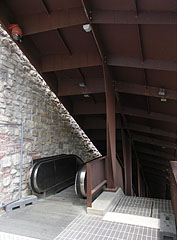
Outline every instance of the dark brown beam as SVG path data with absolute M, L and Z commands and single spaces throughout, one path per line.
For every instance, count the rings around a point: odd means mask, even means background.
M 50 15 L 50 12 L 45 1 L 46 0 L 41 0 L 41 1 L 43 8 L 48 15 Z
M 146 166 L 146 167 L 143 168 L 144 172 L 148 174 L 149 175 L 153 175 L 159 177 L 164 177 L 165 178 L 166 177 L 166 173 L 162 171 L 155 170 L 151 168 Z
M 17 20 L 20 24 L 23 30 L 23 32 L 24 36 L 25 36 L 42 32 L 53 30 L 60 28 L 71 27 L 77 25 L 85 24 L 87 21 L 82 8 L 69 8 L 71 9 L 56 10 L 58 11 L 51 12 L 49 16 L 46 16 L 46 13 L 40 13 L 32 15 L 24 16 L 17 16 Z
M 148 113 L 147 112 L 147 111 L 142 110 L 138 109 L 128 108 L 123 108 L 124 115 L 125 114 L 130 116 L 134 116 L 142 118 L 152 119 L 161 121 L 175 123 L 176 125 L 177 121 L 177 117 L 174 116 L 161 113 L 154 112 Z
M 72 69 L 86 67 L 96 66 L 100 66 L 101 62 L 98 56 L 99 55 L 84 53 L 86 54 L 81 54 L 70 56 L 62 56 L 58 54 L 45 56 L 42 57 L 42 67 L 41 71 L 44 72 L 56 71 Z M 129 57 L 123 57 L 111 55 L 107 57 L 107 62 L 109 66 L 117 66 L 128 67 L 149 69 L 160 70 L 173 71 L 177 72 L 177 64 L 176 62 L 168 61 L 155 60 L 151 59 L 147 59 L 142 63 L 141 59 Z
M 146 162 L 155 163 L 162 166 L 167 167 L 169 166 L 169 161 L 165 159 L 155 156 L 150 156 L 146 154 L 142 153 L 139 152 L 138 155 L 139 155 L 139 159 L 143 162 Z
M 94 26 L 91 24 L 92 18 L 93 17 L 89 14 L 91 13 L 91 9 L 87 0 L 81 0 L 81 3 L 86 16 L 88 22 L 91 26 L 92 29 L 91 32 L 93 38 L 99 55 L 100 57 L 103 73 L 104 79 L 105 93 L 106 99 L 106 109 L 107 129 L 106 127 L 107 133 L 107 149 L 106 164 L 106 168 L 107 186 L 108 190 L 111 189 L 114 191 L 119 187 L 123 188 L 123 178 L 121 166 L 117 160 L 116 153 L 116 113 L 115 108 L 116 110 L 115 97 L 115 92 L 112 84 L 112 80 L 111 75 L 107 66 L 104 61 L 105 59 L 105 55 L 103 46 L 100 40 L 96 30 Z
M 81 25 L 87 23 L 86 18 L 82 8 L 74 8 L 62 10 L 58 10 L 50 13 L 46 7 L 46 12 L 51 15 L 47 17 L 45 13 L 40 13 L 28 16 L 18 16 L 18 21 L 23 28 L 24 35 L 29 35 L 37 33 L 56 29 L 61 28 L 70 27 L 76 25 Z M 93 17 L 92 23 L 99 24 L 176 24 L 177 20 L 176 17 L 176 13 L 149 13 L 140 13 L 137 18 L 135 12 L 128 12 L 101 10 L 92 10 L 92 19 Z
M 147 59 L 143 62 L 142 63 L 141 59 L 130 57 L 123 57 L 112 55 L 108 55 L 107 59 L 109 60 L 107 62 L 109 66 L 116 66 L 129 67 L 147 69 L 161 70 L 172 71 L 177 71 L 177 62 L 169 61 L 155 60 L 151 59 Z
M 177 91 L 168 89 L 165 89 L 165 95 L 163 96 L 159 95 L 160 87 L 154 87 L 143 85 L 137 84 L 133 84 L 120 81 L 121 82 L 116 82 L 115 88 L 115 92 L 116 91 L 123 93 L 126 93 L 139 95 L 152 97 L 163 98 L 161 97 L 171 100 L 177 100 Z M 76 82 L 78 82 L 78 79 L 71 79 L 69 80 L 70 88 L 67 87 L 69 83 L 63 80 L 62 83 L 62 87 L 60 90 L 59 95 L 61 96 L 78 95 L 82 95 L 83 93 L 83 89 L 77 87 Z M 105 90 L 102 78 L 98 78 L 96 79 L 87 79 L 87 88 L 84 89 L 84 93 L 87 94 L 103 93 Z M 96 84 L 96 87 L 92 87 L 95 86 Z M 93 84 L 94 81 L 94 86 Z
M 129 123 L 128 126 L 128 128 L 134 131 L 148 133 L 150 134 L 162 136 L 171 138 L 175 138 L 175 139 L 177 138 L 177 134 L 173 132 L 168 132 L 160 129 L 154 128 L 148 127 L 150 126 L 136 124 L 132 123 Z
M 171 138 L 177 138 L 177 134 L 173 132 L 167 132 L 163 130 L 149 127 L 150 126 L 142 125 L 141 125 L 130 123 L 127 125 L 129 129 L 134 131 L 147 133 L 155 135 L 168 137 Z M 106 127 L 106 123 L 104 119 L 100 120 L 99 118 L 95 118 L 93 115 L 93 119 L 89 122 L 89 121 L 84 122 L 84 129 L 105 129 Z M 121 126 L 119 125 L 118 124 L 117 129 L 121 129 Z M 127 127 L 123 126 L 124 129 Z
M 147 111 L 142 110 L 133 108 L 123 108 L 122 111 L 122 113 L 126 115 L 138 117 L 143 118 L 152 119 L 166 122 L 177 123 L 177 117 L 161 113 L 153 112 L 152 112 L 148 114 Z M 76 115 L 84 115 L 101 114 L 105 114 L 106 112 L 105 107 L 105 103 L 97 103 L 95 104 L 91 103 L 87 103 L 81 102 L 76 104 L 74 104 L 74 109 L 73 114 Z M 117 110 L 117 114 L 121 112 Z
M 47 72 L 63 70 L 73 69 L 85 67 L 100 66 L 101 64 L 101 62 L 98 54 L 92 53 L 87 53 L 81 54 L 73 54 L 72 56 L 64 55 L 51 55 L 43 56 L 42 59 L 42 63 L 41 72 Z
M 63 36 L 60 30 L 60 29 L 55 30 L 57 31 L 59 39 L 60 39 L 64 47 L 69 55 L 72 55 L 72 53 L 67 43 L 66 42 L 66 41 Z
M 22 40 L 22 43 L 20 43 L 16 41 L 16 43 L 21 50 L 24 54 L 29 60 L 36 68 L 39 72 L 40 70 L 40 54 L 38 50 L 34 44 L 27 38 L 26 38 Z M 10 35 L 11 35 L 10 31 L 8 29 L 9 24 L 16 22 L 16 18 L 14 18 L 13 12 L 8 8 L 5 2 L 6 1 L 0 1 L 0 23 L 9 34 Z
M 151 137 L 141 136 L 143 135 L 132 134 L 132 137 L 134 141 L 139 142 L 146 143 L 148 144 L 155 145 L 163 147 L 172 149 L 176 149 L 176 143 L 174 143 L 158 139 L 156 139 Z
M 132 146 L 131 141 L 126 131 L 122 129 L 121 128 L 122 143 L 123 151 L 124 167 L 125 185 L 125 194 L 131 196 L 133 195 L 132 182 Z
M 177 17 L 175 12 L 149 12 L 142 12 L 138 13 L 138 17 L 136 12 L 130 11 L 132 12 L 127 12 L 112 10 L 93 10 L 92 14 L 93 18 L 92 23 L 99 24 L 173 24 L 177 25 Z
M 177 138 L 177 134 L 173 132 L 168 132 L 161 129 L 153 128 L 150 127 L 146 125 L 135 124 L 133 123 L 128 123 L 127 125 L 128 129 L 139 132 L 142 132 L 150 134 L 162 136 L 172 138 Z M 102 117 L 93 116 L 93 117 L 88 118 L 88 117 L 84 119 L 84 129 L 105 129 L 106 127 L 106 120 Z M 117 119 L 117 129 L 121 129 L 121 125 L 120 120 L 121 119 Z M 124 129 L 125 127 L 126 126 L 122 126 Z
M 86 83 L 84 78 L 82 76 L 82 81 L 84 80 L 84 82 L 86 85 L 86 87 L 80 87 L 79 84 L 80 81 L 77 79 L 70 79 L 67 81 L 64 79 L 60 79 L 60 86 L 58 94 L 60 96 L 66 96 L 79 95 L 90 94 L 101 93 L 105 92 L 104 81 L 104 80 L 99 78 L 93 79 L 87 79 L 87 81 Z M 69 85 L 71 87 L 68 87 L 68 83 Z
M 165 166 L 160 164 L 156 162 L 142 161 L 141 162 L 141 163 L 143 167 L 147 167 L 159 170 L 160 171 L 161 171 L 165 172 L 168 168 L 168 166 Z
M 160 87 L 154 87 L 148 86 L 148 89 L 145 85 L 133 84 L 122 82 L 117 82 L 115 88 L 115 90 L 121 92 L 125 93 L 141 95 L 146 96 L 161 98 L 164 98 L 172 100 L 177 100 L 177 91 L 168 89 L 165 89 L 165 95 L 163 96 L 159 95 Z
M 160 157 L 164 159 L 166 159 L 170 161 L 171 160 L 175 160 L 175 158 L 173 154 L 167 153 L 166 152 L 153 150 L 149 148 L 146 148 L 137 146 L 137 152 L 139 152 L 150 155 Z

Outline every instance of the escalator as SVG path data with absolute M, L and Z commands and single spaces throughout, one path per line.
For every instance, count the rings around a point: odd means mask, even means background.
M 61 154 L 63 155 L 59 155 L 37 159 L 33 161 L 33 166 L 31 170 L 30 171 L 30 185 L 33 192 L 38 194 L 42 194 L 53 189 L 56 193 L 74 184 L 77 171 L 82 168 L 83 165 L 84 167 L 84 163 L 82 159 L 75 155 L 71 155 Z

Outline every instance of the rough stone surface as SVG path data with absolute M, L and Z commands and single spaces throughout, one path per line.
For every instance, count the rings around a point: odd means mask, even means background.
M 35 69 L 6 32 L 0 27 L 0 123 L 8 123 L 21 124 L 22 121 L 24 125 L 23 160 L 23 182 L 22 187 L 24 196 L 30 194 L 28 183 L 28 176 L 32 163 L 32 159 L 60 154 L 75 154 L 79 156 L 85 161 L 100 156 L 100 154 L 90 140 L 58 99 Z M 20 144 L 21 138 L 21 127 L 17 125 L 0 125 L 0 204 L 14 199 L 18 196 L 19 178 Z

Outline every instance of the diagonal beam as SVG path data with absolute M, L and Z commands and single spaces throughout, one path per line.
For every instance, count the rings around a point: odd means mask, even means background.
M 132 108 L 125 108 L 127 107 L 123 108 L 124 115 L 125 114 L 130 116 L 134 116 L 142 118 L 152 119 L 161 121 L 175 123 L 176 125 L 177 121 L 177 117 L 174 116 L 161 113 L 154 112 L 148 113 L 146 111 L 138 109 Z
M 177 91 L 169 89 L 165 89 L 165 95 L 163 96 L 159 94 L 159 92 L 161 88 L 159 87 L 153 87 L 144 85 L 137 84 L 133 84 L 121 81 L 119 81 L 115 83 L 115 91 L 122 93 L 134 94 L 139 95 L 152 97 L 163 98 L 161 97 L 171 100 L 177 100 Z M 61 86 L 59 94 L 59 96 L 69 96 L 73 95 L 92 94 L 101 93 L 105 92 L 104 83 L 102 78 L 97 78 L 93 79 L 89 78 L 91 79 L 87 79 L 87 88 L 83 90 L 82 88 L 77 88 L 78 79 L 70 79 L 69 82 L 70 88 L 68 88 L 68 82 L 65 82 L 67 81 L 61 79 Z M 93 83 L 94 81 L 94 85 L 93 87 Z
M 130 196 L 133 195 L 132 182 L 132 144 L 130 139 L 127 133 L 124 129 L 121 129 L 122 145 L 124 165 L 124 169 L 125 187 L 125 194 Z
M 175 138 L 175 139 L 177 138 L 177 134 L 173 132 L 168 132 L 160 129 L 154 128 L 148 127 L 150 126 L 136 124 L 132 123 L 128 123 L 128 128 L 134 131 L 147 133 L 150 134 L 162 136 L 171 138 Z
M 170 161 L 171 160 L 175 160 L 175 158 L 173 154 L 168 153 L 159 151 L 153 150 L 149 148 L 146 148 L 137 146 L 137 151 L 141 153 L 143 153 L 149 155 L 160 157 L 164 159 L 166 159 Z
M 172 138 L 177 139 L 177 134 L 174 132 L 165 131 L 161 129 L 154 128 L 144 125 L 137 124 L 133 123 L 128 123 L 127 126 L 129 129 L 138 132 L 142 132 L 154 135 L 162 136 Z M 105 119 L 93 116 L 89 118 L 88 117 L 84 119 L 84 128 L 87 129 L 105 129 L 106 127 L 106 123 Z M 118 118 L 117 120 L 117 129 L 121 129 L 121 124 Z M 122 128 L 125 128 L 125 126 L 122 126 Z M 88 122 L 87 120 L 88 119 Z
M 66 55 L 50 55 L 44 56 L 42 57 L 42 61 L 41 72 L 47 72 L 63 70 L 74 69 L 78 68 L 87 67 L 100 66 L 101 64 L 101 62 L 98 54 L 88 53 L 80 54 L 82 53 L 78 54 L 74 54 L 70 56 Z
M 132 57 L 122 57 L 114 55 L 108 55 L 107 59 L 108 59 L 107 63 L 111 66 L 116 66 L 129 67 L 147 69 L 161 70 L 172 71 L 177 71 L 177 62 L 170 61 L 166 61 L 149 59 L 144 60 L 144 62 L 141 61 L 141 59 Z
M 59 28 L 71 27 L 76 25 L 80 25 L 86 23 L 87 21 L 82 8 L 72 8 L 70 9 L 58 10 L 50 13 L 50 15 L 46 16 L 46 13 L 40 13 L 32 15 L 24 16 L 17 16 L 17 20 L 20 24 L 23 30 L 23 35 L 25 36 L 34 34 L 47 31 L 54 30 L 58 29 Z
M 123 181 L 122 170 L 120 165 L 117 160 L 116 153 L 116 123 L 115 118 L 116 120 L 115 103 L 115 93 L 114 89 L 112 85 L 112 80 L 107 66 L 104 61 L 105 59 L 104 49 L 99 38 L 95 28 L 91 23 L 92 17 L 90 14 L 91 12 L 89 8 L 88 3 L 86 0 L 81 0 L 82 5 L 88 22 L 91 26 L 92 29 L 91 32 L 93 38 L 99 54 L 103 71 L 105 90 L 106 100 L 106 104 L 107 132 L 107 150 L 106 165 L 107 185 L 108 189 L 116 190 L 119 187 L 123 188 Z
M 140 158 L 141 162 L 145 162 L 148 163 L 146 162 L 155 163 L 161 166 L 168 167 L 169 165 L 169 161 L 165 160 L 161 158 L 149 156 L 145 154 L 139 153 Z
M 58 10 L 50 13 L 49 12 L 45 5 L 43 5 L 46 11 L 49 16 L 44 13 L 40 13 L 26 16 L 18 16 L 17 20 L 21 25 L 23 29 L 24 35 L 25 36 L 42 32 L 53 30 L 59 28 L 72 27 L 72 26 L 85 24 L 87 21 L 84 13 L 82 8 L 74 8 L 62 10 Z M 92 21 L 93 24 L 176 24 L 177 20 L 176 13 L 172 13 L 168 12 L 166 13 L 159 12 L 153 13 L 143 12 L 136 16 L 136 12 L 127 12 L 110 10 L 93 10 L 92 13 L 93 20 Z
M 100 66 L 102 64 L 101 63 L 100 59 L 98 60 L 97 54 L 85 53 L 83 55 L 89 58 L 89 54 L 93 56 L 93 58 L 88 61 L 84 60 L 84 64 L 80 59 L 79 61 L 79 58 L 83 58 L 82 54 L 78 55 L 68 56 L 62 56 L 59 54 L 53 54 L 45 56 L 43 56 L 41 60 L 42 62 L 42 67 L 41 71 L 43 72 L 56 71 L 67 70 L 77 68 L 96 66 Z M 114 55 L 108 55 L 107 58 L 107 65 L 110 66 L 130 67 L 135 68 L 147 69 L 162 70 L 169 71 L 173 71 L 177 72 L 177 62 L 167 61 L 148 59 L 147 59 L 142 63 L 141 59 L 137 58 L 129 57 L 122 57 Z M 60 62 L 62 61 L 64 62 L 61 66 Z M 69 62 L 70 64 L 66 63 Z M 102 57 L 105 58 L 105 56 Z
M 142 110 L 135 108 L 131 108 L 123 107 L 121 111 L 124 115 L 133 116 L 137 117 L 150 119 L 154 120 L 158 120 L 164 122 L 168 122 L 172 123 L 177 124 L 177 117 L 170 115 L 155 112 L 147 113 L 147 111 Z M 90 103 L 83 102 L 77 103 L 79 102 L 73 104 L 73 110 L 72 114 L 75 115 L 88 115 L 105 114 L 106 112 L 105 107 L 105 103 L 101 102 L 95 104 L 90 102 Z M 120 110 L 116 110 L 116 113 L 120 113 Z
M 134 11 L 125 12 L 127 11 L 108 10 L 93 10 L 93 19 L 92 23 L 99 24 L 172 24 L 176 25 L 177 23 L 177 18 L 176 13 L 168 12 L 140 12 L 137 17 L 137 13 Z
M 157 139 L 150 137 L 143 136 L 135 134 L 132 134 L 132 137 L 134 141 L 138 142 L 147 143 L 145 144 L 155 145 L 163 147 L 172 149 L 176 149 L 176 143 L 174 143 L 162 140 Z
M 162 98 L 162 97 L 171 100 L 177 100 L 177 91 L 168 89 L 165 89 L 165 95 L 163 96 L 159 95 L 160 87 L 154 87 L 148 86 L 148 88 L 144 85 L 137 84 L 133 84 L 124 82 L 119 81 L 121 82 L 116 82 L 115 90 L 121 92 L 125 93 L 134 94 L 140 95 L 153 97 Z

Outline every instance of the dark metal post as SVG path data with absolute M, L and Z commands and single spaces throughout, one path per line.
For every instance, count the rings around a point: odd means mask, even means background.
M 130 196 L 133 195 L 132 184 L 132 148 L 131 141 L 128 136 L 124 129 L 121 129 L 122 139 L 123 154 L 124 162 L 124 166 L 125 184 L 125 194 Z
M 137 173 L 138 177 L 137 175 L 138 181 L 138 195 L 140 198 L 142 194 L 141 191 L 141 180 L 140 167 L 138 162 L 137 169 Z
M 112 188 L 116 189 L 118 187 L 124 188 L 123 187 L 122 171 L 121 167 L 117 161 L 116 154 L 116 125 L 115 104 L 115 92 L 112 83 L 112 81 L 109 74 L 107 66 L 106 67 L 103 63 L 104 84 L 105 84 L 106 103 L 106 107 L 107 127 L 107 157 L 106 166 L 107 180 L 107 184 L 108 188 Z

